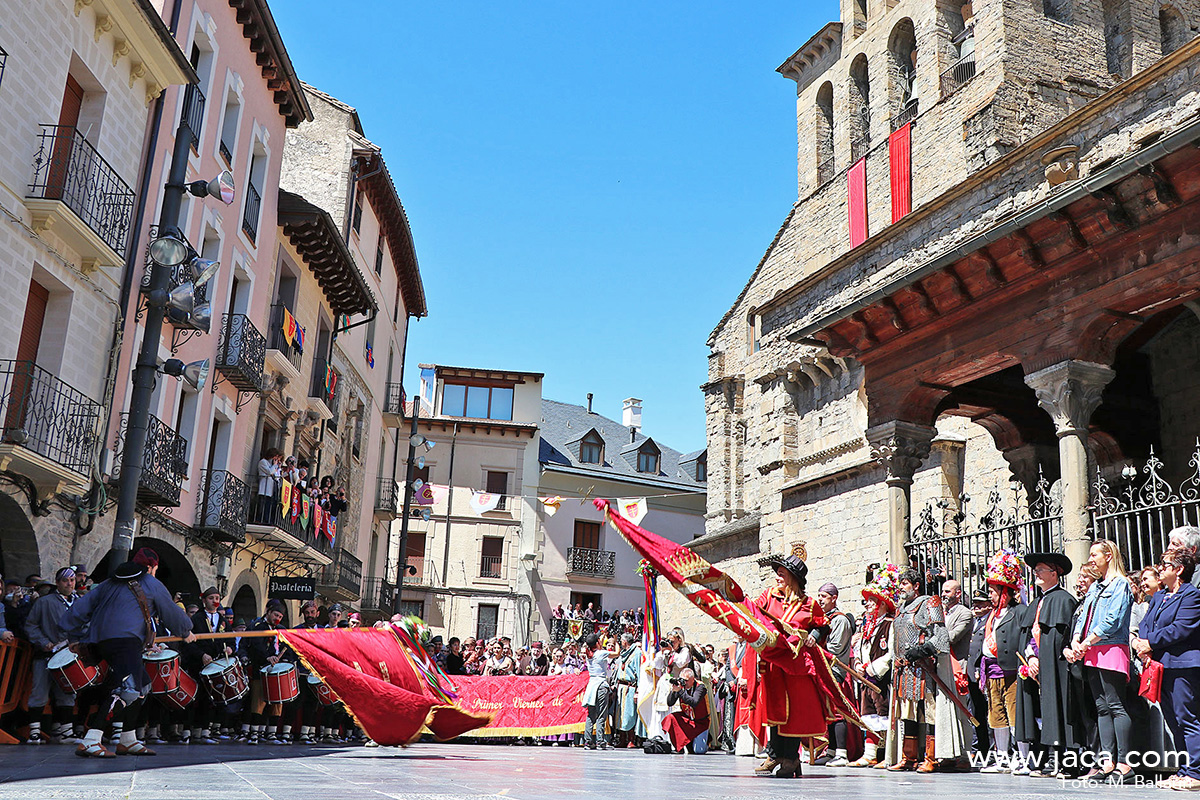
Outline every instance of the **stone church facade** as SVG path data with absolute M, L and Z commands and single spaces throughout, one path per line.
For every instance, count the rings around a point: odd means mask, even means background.
M 842 0 L 840 21 L 827 24 L 777 70 L 797 86 L 798 197 L 744 288 L 711 334 L 706 403 L 709 470 L 706 533 L 692 546 L 756 594 L 769 579 L 756 560 L 803 540 L 809 557 L 811 591 L 832 580 L 853 611 L 869 564 L 908 562 L 976 585 L 990 550 L 1058 548 L 1080 563 L 1093 536 L 1114 538 L 1134 567 L 1158 558 L 1168 528 L 1200 513 L 1183 488 L 1198 473 L 1192 459 L 1200 430 L 1194 403 L 1200 323 L 1200 45 L 1200 4 L 1192 0 Z M 725 638 L 717 627 L 663 586 L 663 623 L 684 623 L 693 639 Z M 1157 481 L 1171 490 L 1155 497 Z

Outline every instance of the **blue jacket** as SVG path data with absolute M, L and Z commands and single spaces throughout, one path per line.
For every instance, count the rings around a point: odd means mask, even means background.
M 1200 668 L 1200 590 L 1191 584 L 1182 582 L 1176 592 L 1171 593 L 1161 590 L 1152 597 L 1146 616 L 1142 622 L 1139 633 L 1151 646 L 1154 658 L 1169 669 Z
M 83 642 L 91 644 L 109 639 L 132 638 L 143 640 L 146 626 L 143 613 L 127 582 L 109 579 L 95 586 L 75 602 L 59 622 L 70 642 Z M 172 601 L 170 594 L 163 584 L 151 575 L 147 574 L 136 579 L 142 586 L 152 617 L 175 636 L 185 636 L 192 631 L 192 621 L 181 608 Z
M 1097 645 L 1118 644 L 1129 646 L 1132 599 L 1132 593 L 1128 579 L 1120 576 L 1115 576 L 1103 583 L 1093 583 L 1082 604 L 1072 639 L 1081 640 L 1094 634 L 1100 637 Z M 1091 617 L 1090 626 L 1085 634 L 1084 629 L 1090 613 Z

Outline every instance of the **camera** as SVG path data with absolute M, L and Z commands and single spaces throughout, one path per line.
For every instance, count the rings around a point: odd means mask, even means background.
M 669 683 L 673 686 L 679 686 L 683 684 L 683 681 L 679 678 L 670 678 Z

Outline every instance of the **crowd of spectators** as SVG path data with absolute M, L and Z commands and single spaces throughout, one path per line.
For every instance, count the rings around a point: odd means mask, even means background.
M 312 508 L 319 507 L 335 521 L 347 506 L 346 491 L 329 474 L 318 478 L 307 460 L 294 455 L 286 456 L 277 448 L 266 448 L 257 466 L 257 479 L 256 494 L 251 509 L 249 522 L 256 524 L 289 524 L 296 528 L 300 498 L 307 496 L 310 501 L 309 525 L 312 529 L 310 543 L 320 549 L 329 549 L 329 540 L 321 531 L 316 530 Z M 289 509 L 283 509 L 281 494 L 285 480 L 291 488 L 292 495 L 289 499 Z

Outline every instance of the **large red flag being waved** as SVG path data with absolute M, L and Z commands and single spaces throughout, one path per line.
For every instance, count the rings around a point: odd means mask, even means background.
M 733 579 L 713 566 L 689 548 L 671 541 L 638 526 L 614 511 L 606 500 L 596 499 L 593 504 L 603 511 L 607 519 L 645 560 L 696 606 L 750 644 L 762 659 L 775 663 L 788 673 L 808 675 L 819 687 L 823 709 L 828 721 L 842 717 L 867 731 L 867 727 L 841 689 L 832 673 L 829 655 L 822 648 L 803 646 L 803 637 L 762 608 L 747 603 L 743 590 Z
M 493 717 L 488 714 L 474 714 L 435 696 L 418 674 L 413 658 L 391 629 L 294 629 L 278 631 L 280 639 L 295 651 L 310 670 L 324 681 L 341 699 L 352 716 L 369 736 L 381 745 L 405 745 L 416 739 L 426 726 L 438 740 L 447 740 L 488 724 Z

